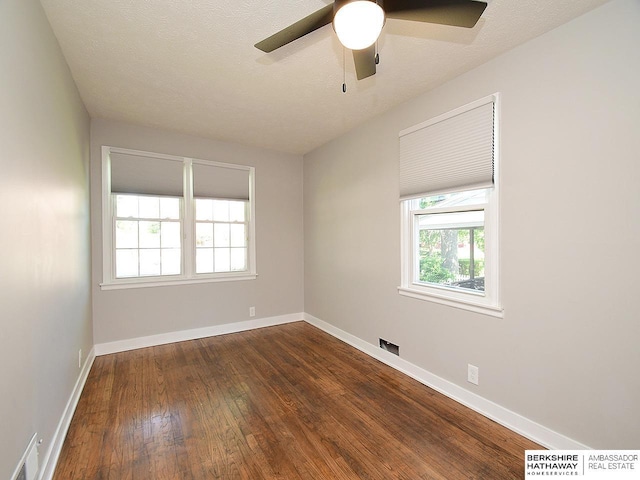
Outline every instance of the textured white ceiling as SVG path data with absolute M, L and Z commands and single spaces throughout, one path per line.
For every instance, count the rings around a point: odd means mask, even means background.
M 268 55 L 254 48 L 253 44 L 330 3 L 322 0 L 41 0 L 90 115 L 298 154 L 306 153 L 369 119 L 587 11 L 607 2 L 603 0 L 492 0 L 475 28 L 468 29 L 388 19 L 379 42 L 381 62 L 375 76 L 357 82 L 350 51 L 346 51 L 346 94 L 342 94 L 343 70 L 343 50 L 329 25 Z

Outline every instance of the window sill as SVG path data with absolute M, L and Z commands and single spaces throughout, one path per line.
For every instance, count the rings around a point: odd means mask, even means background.
M 113 290 L 137 288 L 142 288 L 185 285 L 194 284 L 211 283 L 253 280 L 257 279 L 257 274 L 243 274 L 241 275 L 235 275 L 201 278 L 190 278 L 159 280 L 157 278 L 146 280 L 135 279 L 129 280 L 125 280 L 109 283 L 105 282 L 100 284 L 101 290 Z
M 456 299 L 435 293 L 428 292 L 421 290 L 404 287 L 398 287 L 398 291 L 400 295 L 453 307 L 494 317 L 499 318 L 503 318 L 504 312 L 502 308 L 498 306 L 488 305 L 476 302 L 470 300 Z

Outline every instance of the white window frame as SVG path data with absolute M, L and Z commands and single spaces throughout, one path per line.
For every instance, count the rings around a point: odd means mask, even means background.
M 243 225 L 245 232 L 245 240 L 248 240 L 247 232 L 249 231 L 250 219 L 249 206 L 250 202 L 246 201 L 244 207 L 244 221 L 236 221 L 232 220 L 224 221 L 214 219 L 208 220 L 200 220 L 196 218 L 193 223 L 194 239 L 198 238 L 196 234 L 198 224 L 211 224 L 215 232 L 215 224 L 236 225 Z M 245 252 L 246 257 L 245 260 L 245 264 L 248 269 L 248 253 L 249 245 L 247 244 L 242 247 L 233 247 L 235 246 L 223 247 L 230 250 L 234 248 L 242 248 Z M 196 275 L 200 276 L 205 275 L 212 275 L 216 274 L 218 275 L 223 272 L 213 273 L 212 272 L 206 273 L 197 273 L 197 263 L 194 263 L 196 271 Z M 194 204 L 198 199 L 217 200 L 221 199 L 214 199 L 206 197 L 194 197 Z M 196 243 L 194 247 L 194 252 L 197 258 L 198 247 Z M 233 272 L 237 273 L 246 272 L 246 270 L 236 271 L 231 270 L 231 271 L 223 273 L 229 273 Z M 215 249 L 220 247 L 212 246 L 210 247 L 203 247 L 215 251 Z
M 422 209 L 416 207 L 417 199 L 408 199 L 400 201 L 401 219 L 401 283 L 397 290 L 401 295 L 500 318 L 504 317 L 500 294 L 500 220 L 499 131 L 499 98 L 497 94 L 490 97 L 495 104 L 494 123 L 494 185 L 489 190 L 487 202 L 483 204 L 465 205 L 458 207 L 432 208 Z M 413 240 L 418 236 L 417 228 L 418 216 L 431 213 L 458 212 L 484 209 L 485 261 L 485 288 L 484 292 L 416 282 L 417 276 L 415 270 L 417 263 L 418 247 Z M 436 118 L 439 120 L 450 115 L 456 115 L 479 103 L 475 102 Z M 423 197 L 460 191 L 469 191 L 477 189 L 471 188 L 427 193 Z
M 401 205 L 401 247 L 402 269 L 401 285 L 397 288 L 401 295 L 407 296 L 489 315 L 499 317 L 503 316 L 499 300 L 499 255 L 498 208 L 497 193 L 494 188 L 489 194 L 488 202 L 484 204 L 465 205 L 458 208 L 454 207 L 425 209 L 414 208 L 415 200 L 404 200 Z M 418 237 L 418 217 L 425 214 L 465 212 L 472 210 L 484 210 L 485 260 L 485 288 L 484 292 L 424 283 L 417 281 L 416 269 L 418 264 L 418 248 L 414 239 Z
M 117 216 L 117 196 L 133 196 L 137 198 L 147 197 L 156 198 L 163 198 L 159 195 L 139 194 L 114 194 L 110 197 L 112 212 L 110 228 L 112 229 L 113 234 L 112 238 L 115 238 L 115 234 L 118 222 L 132 220 L 138 222 L 155 222 L 160 223 L 167 222 L 179 224 L 181 244 L 180 251 L 183 252 L 182 244 L 184 241 L 184 220 L 182 216 L 183 209 L 183 197 L 177 196 L 170 196 L 170 198 L 178 199 L 180 216 L 178 219 L 137 217 L 121 217 Z M 158 277 L 175 279 L 179 274 L 161 274 L 159 275 L 141 275 L 129 277 L 122 277 L 118 280 L 124 279 L 137 278 L 154 278 Z M 117 259 L 113 257 L 113 253 L 117 254 L 117 248 L 113 247 L 112 255 L 113 269 L 116 270 Z M 180 267 L 183 271 L 183 255 L 181 255 Z M 137 248 L 139 256 L 143 248 Z M 162 246 L 157 248 L 162 250 Z
M 165 286 L 217 282 L 252 280 L 257 278 L 255 232 L 255 167 L 203 160 L 107 146 L 102 146 L 102 225 L 103 277 L 100 286 L 102 290 Z M 115 230 L 113 221 L 115 212 L 115 196 L 111 192 L 111 178 L 110 157 L 111 153 L 139 156 L 183 162 L 183 196 L 181 201 L 182 259 L 182 274 L 167 276 L 152 276 L 121 278 L 115 278 Z M 249 198 L 247 210 L 248 222 L 247 271 L 195 274 L 195 203 L 193 195 L 193 162 L 218 167 L 246 170 L 249 176 Z

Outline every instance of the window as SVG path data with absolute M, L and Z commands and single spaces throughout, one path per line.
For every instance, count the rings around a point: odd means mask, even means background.
M 196 274 L 218 272 L 245 271 L 247 267 L 247 235 L 248 225 L 246 212 L 247 202 L 237 201 L 206 199 L 200 198 L 195 200 L 196 224 Z
M 123 278 L 153 276 L 179 275 L 181 271 L 181 233 L 180 198 L 119 194 L 115 194 L 115 278 Z
M 254 169 L 250 167 L 108 147 L 103 147 L 103 289 L 249 279 L 255 278 L 254 209 L 253 195 Z
M 503 316 L 499 301 L 498 264 L 498 228 L 497 135 L 496 94 L 401 132 L 400 137 L 400 193 L 402 217 L 402 279 L 399 294 L 495 316 Z

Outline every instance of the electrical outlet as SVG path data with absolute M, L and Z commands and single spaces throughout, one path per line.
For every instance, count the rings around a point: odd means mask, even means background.
M 251 317 L 255 317 L 255 307 L 250 307 L 249 310 L 249 316 Z
M 79 349 L 78 354 L 78 368 L 81 368 L 82 366 L 82 349 Z
M 476 366 L 469 364 L 468 365 L 468 382 L 477 385 L 479 384 L 479 368 Z

